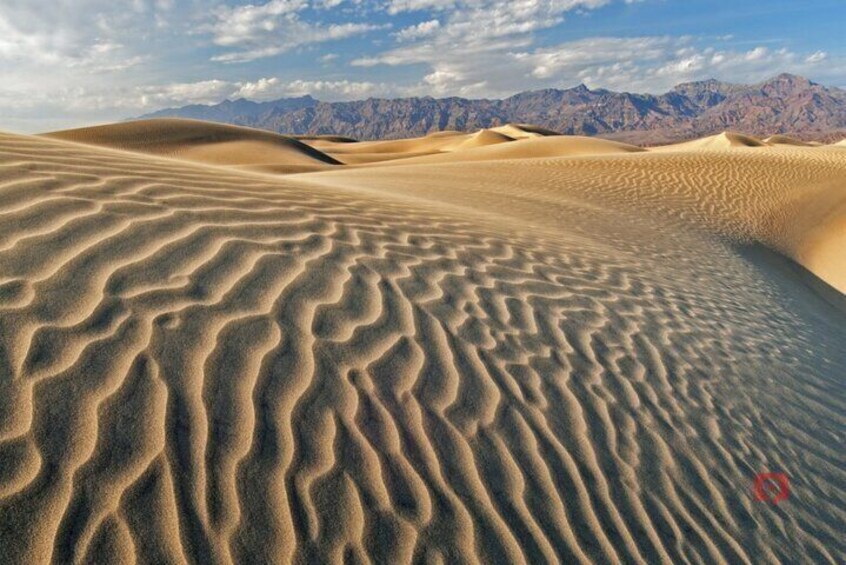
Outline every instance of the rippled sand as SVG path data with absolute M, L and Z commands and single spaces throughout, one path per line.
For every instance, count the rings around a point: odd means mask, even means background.
M 846 300 L 841 292 L 846 284 L 846 149 L 834 147 L 726 147 L 720 143 L 655 151 L 571 151 L 573 142 L 557 140 L 563 156 L 472 158 L 502 143 L 551 145 L 503 128 L 495 134 L 451 141 L 472 157 L 349 168 L 313 156 L 332 171 L 274 177 L 215 165 L 257 165 L 237 159 L 222 163 L 206 147 L 154 153 L 206 161 L 195 163 L 41 138 L 0 134 L 0 561 L 7 563 L 71 562 L 206 563 L 362 562 L 839 563 L 846 554 L 841 528 L 846 521 Z M 782 471 L 790 476 L 792 497 L 776 506 L 753 499 L 752 480 L 759 471 Z M 342 152 L 326 140 L 312 145 L 343 162 Z

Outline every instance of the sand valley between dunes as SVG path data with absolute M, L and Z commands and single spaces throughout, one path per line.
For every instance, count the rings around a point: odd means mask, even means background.
M 846 188 L 846 146 L 810 146 L 780 135 L 763 140 L 731 133 L 654 150 L 514 125 L 468 134 L 445 132 L 413 140 L 361 142 L 332 137 L 292 138 L 245 128 L 176 120 L 155 120 L 33 136 L 0 134 L 0 563 L 844 563 L 846 555 Z M 778 505 L 754 500 L 754 475 L 767 470 L 789 474 L 792 496 Z

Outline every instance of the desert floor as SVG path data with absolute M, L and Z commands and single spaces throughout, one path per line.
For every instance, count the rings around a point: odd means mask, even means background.
M 804 145 L 782 136 L 761 140 L 731 133 L 650 151 L 604 140 L 550 135 L 533 127 L 512 125 L 471 134 L 447 132 L 407 141 L 357 142 L 329 137 L 294 139 L 246 128 L 162 119 L 34 136 L 0 134 L 0 563 L 560 562 L 565 563 L 844 563 L 846 552 L 846 147 Z M 790 476 L 790 497 L 776 505 L 754 499 L 753 480 L 767 470 Z

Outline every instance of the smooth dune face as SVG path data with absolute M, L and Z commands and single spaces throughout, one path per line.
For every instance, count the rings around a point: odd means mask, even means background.
M 340 163 L 335 159 L 297 139 L 262 130 L 186 119 L 152 119 L 48 133 L 44 137 L 154 155 L 172 157 L 216 165 L 250 167 L 282 166 L 303 168 L 308 167 L 312 170 Z
M 296 562 L 835 563 L 842 561 L 846 471 L 842 442 L 846 423 L 846 304 L 841 293 L 818 293 L 814 277 L 780 255 L 841 267 L 846 157 L 840 148 L 763 147 L 375 167 L 275 177 L 40 138 L 0 134 L 0 553 L 4 562 L 273 563 Z M 752 485 L 756 472 L 787 472 L 793 496 L 777 506 L 754 500 Z M 492 147 L 534 142 L 530 137 Z
M 518 143 L 500 143 L 485 145 L 465 146 L 458 150 L 430 155 L 416 156 L 409 155 L 403 160 L 395 159 L 387 160 L 382 164 L 389 165 L 426 164 L 507 160 L 516 159 L 534 159 L 556 157 L 590 156 L 644 152 L 642 148 L 608 140 L 576 136 L 551 136 L 545 137 L 525 138 Z
M 537 137 L 555 135 L 559 135 L 557 132 L 544 128 L 528 124 L 505 124 L 507 125 L 491 128 L 491 131 L 493 131 L 504 134 L 515 139 L 527 139 Z
M 723 150 L 732 148 L 753 147 L 764 147 L 770 144 L 766 141 L 762 140 L 752 136 L 731 132 L 724 132 L 719 134 L 686 142 L 663 146 L 652 149 L 655 150 L 667 150 L 671 151 L 686 150 Z
M 523 125 L 509 124 L 498 128 L 484 129 L 471 133 L 464 133 L 452 131 L 437 132 L 424 137 L 407 139 L 384 141 L 370 141 L 354 143 L 339 143 L 324 139 L 306 142 L 346 164 L 351 165 L 370 164 L 431 155 L 463 154 L 476 149 L 497 146 L 518 140 L 524 140 L 552 135 L 557 136 L 555 132 Z

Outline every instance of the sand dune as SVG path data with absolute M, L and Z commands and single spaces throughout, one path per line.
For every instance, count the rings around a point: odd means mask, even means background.
M 801 147 L 809 147 L 818 146 L 821 144 L 814 142 L 806 142 L 784 135 L 774 135 L 763 139 L 764 143 L 771 145 L 787 145 Z
M 448 149 L 459 150 L 490 146 L 508 142 L 512 142 L 516 139 L 499 132 L 494 131 L 490 129 L 483 129 L 476 133 L 469 136 L 453 147 L 448 147 Z
M 420 138 L 380 141 L 362 141 L 355 143 L 335 143 L 321 142 L 320 146 L 324 150 L 332 154 L 340 155 L 362 153 L 379 154 L 400 154 L 405 153 L 418 154 L 439 152 L 461 144 L 465 140 L 469 139 L 473 134 L 467 134 L 456 132 L 441 132 Z
M 471 133 L 448 131 L 437 132 L 418 138 L 384 141 L 375 141 L 352 143 L 337 143 L 324 139 L 307 142 L 346 164 L 354 165 L 365 164 L 424 156 L 466 151 L 482 147 L 486 147 L 514 141 L 518 139 L 522 140 L 541 136 L 543 131 L 554 136 L 554 132 L 528 126 L 509 125 L 496 128 L 484 129 Z
M 561 199 L 578 198 L 594 205 L 658 212 L 661 219 L 678 218 L 686 228 L 695 227 L 741 244 L 760 243 L 799 262 L 841 292 L 846 292 L 844 269 L 846 202 L 846 161 L 838 149 L 775 147 L 747 152 L 701 150 L 700 146 L 688 145 L 682 150 L 647 152 L 635 147 L 592 138 L 557 137 L 391 162 L 391 174 L 370 168 L 317 175 L 316 179 L 336 179 L 345 186 L 378 187 L 394 191 L 402 187 L 426 200 L 450 201 L 472 207 L 507 194 L 501 206 L 516 206 L 515 200 L 524 198 L 524 184 L 533 183 L 531 199 L 555 207 Z M 539 208 L 525 215 L 536 224 L 545 210 Z M 491 161 L 488 168 L 482 162 L 467 168 L 452 162 Z M 504 164 L 502 160 L 526 158 L 526 163 Z M 548 147 L 548 159 L 539 158 Z M 420 183 L 420 175 L 430 180 Z M 574 154 L 565 158 L 571 147 Z
M 180 156 L 202 142 L 166 142 L 142 129 L 147 138 L 121 140 L 130 153 L 47 138 L 0 134 L 0 554 L 3 562 L 274 563 L 296 562 L 455 563 L 839 563 L 846 551 L 841 528 L 846 518 L 846 458 L 841 447 L 846 426 L 846 299 L 776 252 L 795 258 L 843 290 L 846 157 L 840 148 L 763 147 L 759 150 L 628 152 L 574 156 L 536 154 L 534 159 L 345 168 L 279 177 L 155 157 L 138 151 Z M 764 470 L 790 475 L 793 496 L 776 507 L 753 499 L 752 478 Z M 424 141 L 347 143 L 356 154 L 397 153 L 456 141 L 456 134 Z M 461 151 L 476 152 L 583 143 L 539 136 Z
M 491 131 L 501 133 L 515 139 L 529 139 L 534 137 L 549 136 L 555 136 L 560 134 L 552 130 L 528 124 L 505 124 L 507 125 L 491 128 Z
M 723 132 L 723 133 L 707 137 L 686 142 L 669 145 L 653 148 L 653 150 L 719 150 L 742 147 L 766 147 L 768 143 L 756 137 L 732 132 Z
M 644 152 L 642 148 L 617 142 L 595 138 L 576 136 L 555 136 L 528 138 L 515 143 L 498 143 L 473 147 L 469 145 L 454 151 L 422 156 L 410 156 L 402 161 L 396 159 L 383 163 L 393 165 L 424 164 L 522 159 L 528 159 L 633 153 Z
M 154 119 L 46 133 L 45 137 L 124 150 L 171 157 L 217 165 L 290 167 L 298 172 L 304 167 L 315 169 L 327 165 L 340 164 L 337 160 L 314 148 L 296 139 L 266 131 L 215 123 L 181 119 Z M 342 143 L 340 139 L 333 138 L 334 143 Z

